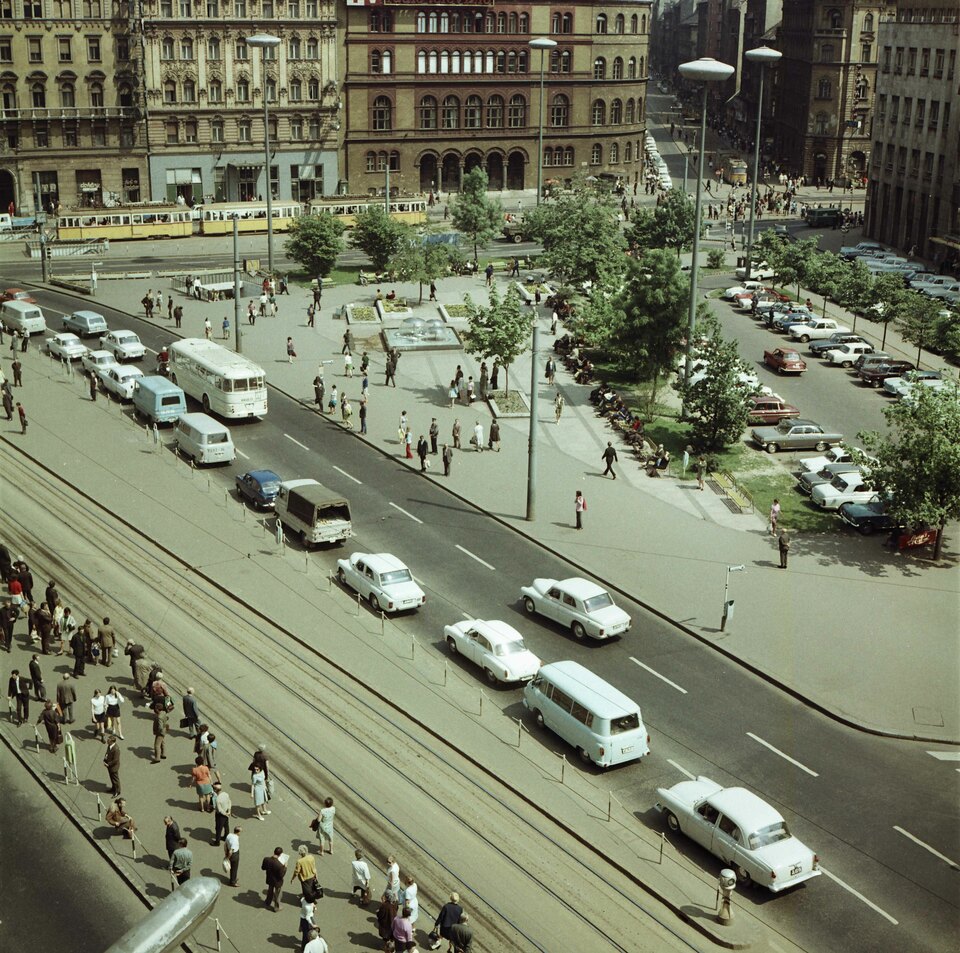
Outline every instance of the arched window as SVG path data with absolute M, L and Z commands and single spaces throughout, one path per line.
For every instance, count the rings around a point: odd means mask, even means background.
M 519 16 L 519 33 L 525 34 L 529 32 L 529 14 L 525 13 L 521 13 Z
M 277 84 L 275 78 L 268 78 L 265 84 L 266 98 L 268 102 L 277 102 Z
M 574 164 L 574 151 L 573 147 L 566 147 L 564 151 L 564 158 L 563 165 L 572 167 Z
M 235 87 L 236 100 L 239 102 L 246 102 L 250 101 L 250 92 L 249 81 L 244 78 L 236 80 Z
M 627 79 L 637 79 L 637 62 L 634 57 L 630 57 L 627 62 Z
M 417 73 L 426 73 L 427 69 L 427 58 L 426 51 L 420 49 L 417 53 Z
M 34 108 L 46 108 L 46 95 L 45 86 L 40 82 L 35 82 L 31 87 L 31 101 Z
M 466 101 L 464 111 L 464 127 L 468 129 L 477 129 L 481 127 L 482 104 L 481 96 L 476 95 L 470 95 Z
M 517 53 L 512 50 L 507 53 L 507 73 L 517 73 Z
M 495 27 L 495 16 L 493 12 L 488 12 L 484 20 L 484 32 L 488 34 L 494 33 Z
M 225 129 L 224 128 L 224 123 L 222 119 L 215 119 L 211 121 L 210 131 L 211 129 L 211 141 L 220 143 L 224 142 Z
M 439 72 L 444 74 L 449 72 L 449 51 L 445 50 L 440 52 L 439 59 Z
M 370 63 L 369 70 L 371 74 L 380 74 L 382 71 L 382 62 L 380 50 L 372 50 L 370 53 Z
M 562 15 L 561 32 L 564 34 L 568 34 L 572 33 L 573 18 L 571 13 L 566 13 Z
M 864 16 L 862 31 L 865 32 L 874 32 L 874 18 L 873 14 L 869 13 Z
M 593 78 L 596 80 L 604 80 L 606 77 L 606 63 L 605 59 L 601 57 L 597 57 L 594 61 L 593 68 Z
M 821 78 L 818 83 L 817 90 L 817 98 L 820 99 L 828 100 L 832 98 L 832 84 L 829 78 Z
M 188 37 L 182 37 L 180 43 L 180 60 L 191 61 L 194 59 L 194 51 L 193 40 Z
M 428 55 L 428 73 L 436 73 L 438 69 L 438 54 L 436 50 L 431 50 Z
M 566 128 L 569 124 L 569 100 L 567 96 L 562 94 L 557 94 L 552 99 L 550 111 L 550 126 L 557 128 Z
M 427 29 L 427 25 L 426 14 L 423 12 L 418 12 L 416 16 L 416 29 L 418 33 L 425 33 Z
M 450 33 L 461 33 L 461 16 L 459 12 L 454 11 L 450 16 Z
M 620 99 L 614 99 L 611 104 L 610 111 L 610 123 L 613 125 L 619 125 L 622 121 L 622 103 Z
M 428 16 L 428 33 L 436 33 L 438 29 L 438 14 L 435 12 L 431 12 Z
M 842 13 L 836 9 L 830 9 L 825 12 L 825 18 L 829 27 L 833 29 L 840 29 L 842 26 Z
M 118 88 L 118 103 L 120 107 L 125 108 L 133 107 L 134 103 L 133 90 L 131 86 L 126 83 L 121 83 Z
M 222 56 L 221 40 L 217 37 L 209 37 L 207 44 L 207 60 L 219 61 Z M 299 58 L 299 40 L 296 40 L 298 53 L 294 58 Z M 293 41 L 291 41 L 291 57 L 293 49 Z
M 624 146 L 624 162 L 629 164 L 632 160 L 632 143 L 628 141 Z
M 463 65 L 462 69 L 463 73 L 469 73 L 473 72 L 473 54 L 471 50 L 465 50 L 462 55 Z
M 320 85 L 318 77 L 311 77 L 308 79 L 307 90 L 307 98 L 311 101 L 318 101 L 320 97 Z
M 610 164 L 619 164 L 619 146 L 616 142 L 610 145 L 610 156 L 609 160 Z
M 390 152 L 389 157 L 389 167 L 391 171 L 400 171 L 400 155 L 399 151 L 395 150 Z
M 250 119 L 243 118 L 238 121 L 238 138 L 240 142 L 252 142 L 252 123 Z
M 615 26 L 614 33 L 621 35 L 625 33 L 625 18 L 623 14 L 618 14 L 615 19 Z
M 385 96 L 378 96 L 373 102 L 371 118 L 371 125 L 373 130 L 378 131 L 388 131 L 392 129 L 392 104 L 389 98 Z
M 638 16 L 635 14 L 631 16 L 631 27 L 630 31 L 633 35 L 638 33 Z
M 437 100 L 432 96 L 426 96 L 421 99 L 419 107 L 419 128 L 426 130 L 433 130 L 437 128 Z
M 632 98 L 626 101 L 624 121 L 628 124 L 632 124 L 635 120 L 634 118 L 635 114 L 635 102 Z
M 647 16 L 643 15 L 641 19 L 641 33 L 645 35 L 647 32 Z
M 498 94 L 494 94 L 487 100 L 486 117 L 486 128 L 503 128 L 504 98 Z
M 826 135 L 828 131 L 829 117 L 826 112 L 818 112 L 815 117 L 814 132 L 817 135 Z
M 484 63 L 484 72 L 490 74 L 494 72 L 495 55 L 493 51 L 489 50 L 485 52 Z
M 64 82 L 60 88 L 60 94 L 61 106 L 65 108 L 72 108 L 76 106 L 75 85 L 71 82 Z
M 526 126 L 526 98 L 521 94 L 514 94 L 510 99 L 508 111 L 508 126 L 512 128 L 522 128 Z
M 185 79 L 182 84 L 182 101 L 185 103 L 196 103 L 196 83 L 191 79 Z
M 446 130 L 452 130 L 460 128 L 460 101 L 456 96 L 450 95 L 443 99 L 441 116 L 442 122 L 442 128 Z
M 384 50 L 382 54 L 382 68 L 384 74 L 392 74 L 392 50 Z
M 175 144 L 179 142 L 179 125 L 177 119 L 166 121 L 165 128 L 165 140 L 167 144 Z
M 461 53 L 458 49 L 451 52 L 450 65 L 450 72 L 457 74 L 461 73 Z
M 374 173 L 376 170 L 376 153 L 372 151 L 368 151 L 366 154 L 366 169 L 367 173 Z
M 439 31 L 442 33 L 449 33 L 449 13 L 445 11 L 441 11 L 440 18 Z
M 543 158 L 543 163 L 544 167 L 547 167 L 553 165 L 553 150 L 550 146 L 544 149 Z M 561 152 L 563 150 L 557 150 Z
M 518 31 L 518 15 L 515 13 L 511 13 L 508 18 L 508 32 L 511 34 L 516 34 Z
M 551 23 L 551 33 L 561 33 L 561 15 L 556 12 L 552 14 Z
M 163 37 L 161 41 L 161 50 L 160 52 L 161 60 L 173 60 L 175 57 L 175 44 L 172 37 Z
M 73 15 L 73 6 L 71 0 L 57 0 L 55 7 L 56 15 L 58 19 L 72 19 Z
M 597 165 L 601 164 L 602 158 L 602 146 L 598 143 L 594 143 L 591 148 L 591 156 L 590 161 L 591 165 Z
M 306 58 L 309 60 L 315 60 L 319 58 L 319 40 L 315 37 L 308 37 L 306 44 Z
M 597 15 L 595 23 L 595 32 L 598 34 L 607 34 L 607 18 L 605 14 L 602 13 Z
M 605 124 L 606 110 L 606 106 L 603 100 L 597 100 L 593 101 L 591 112 L 593 126 L 601 126 Z
M 645 59 L 642 55 L 639 60 L 639 78 L 644 78 L 646 74 L 645 71 Z
M 177 90 L 176 83 L 173 79 L 164 81 L 163 86 L 163 102 L 166 104 L 172 104 L 177 102 Z M 241 98 L 238 90 L 238 99 Z
M 502 34 L 506 33 L 507 23 L 507 18 L 504 12 L 497 13 L 496 22 L 496 31 L 498 34 Z

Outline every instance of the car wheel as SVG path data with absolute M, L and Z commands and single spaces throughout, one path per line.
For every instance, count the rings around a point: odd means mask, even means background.
M 486 669 L 484 670 L 487 681 L 492 685 L 498 684 L 498 680 L 496 676 L 491 669 Z
M 804 344 L 808 343 L 810 339 L 809 335 L 803 334 L 805 335 L 801 335 L 799 339 L 801 343 L 805 343 Z
M 372 610 L 376 613 L 381 613 L 381 606 L 377 597 L 372 591 L 368 598 L 369 604 Z
M 575 637 L 579 640 L 584 640 L 586 637 L 586 632 L 584 626 L 578 621 L 572 622 L 572 631 Z
M 782 374 L 784 373 L 784 369 L 781 365 L 776 368 L 778 374 Z
M 821 441 L 816 444 L 814 449 L 818 452 L 823 452 L 827 450 L 829 445 L 825 442 Z
M 734 868 L 738 884 L 742 887 L 746 887 L 752 884 L 752 878 L 748 871 L 741 865 L 735 865 Z
M 534 601 L 531 597 L 528 596 L 524 598 L 524 605 L 525 609 L 528 614 L 535 614 L 536 608 Z
M 519 233 L 518 233 L 514 235 L 513 240 L 514 243 L 517 244 L 521 243 L 523 239 L 521 234 Z
M 852 365 L 852 361 L 843 361 L 840 366 L 845 369 L 849 369 Z
M 873 534 L 875 528 L 872 523 L 864 523 L 857 527 L 858 531 L 863 535 L 868 536 Z
M 455 639 L 452 637 L 447 637 L 447 644 L 451 655 L 458 655 L 458 650 Z
M 590 756 L 583 747 L 578 747 L 577 752 L 579 756 L 582 763 L 587 764 L 591 764 L 592 760 Z
M 680 832 L 681 829 L 676 815 L 668 811 L 666 814 L 666 823 L 667 827 L 671 832 L 676 833 Z
M 345 573 L 342 567 L 339 567 L 337 573 L 338 582 L 345 588 L 348 588 L 347 585 Z
M 766 447 L 766 451 L 771 454 L 778 452 L 780 446 L 776 443 L 768 443 Z
M 541 711 L 537 709 L 534 709 L 533 714 L 536 725 L 541 728 L 545 727 L 544 719 Z
M 207 394 L 204 394 L 201 401 L 204 413 L 209 414 L 210 410 L 210 402 Z
M 301 530 L 299 534 L 300 539 L 301 543 L 305 549 L 310 547 L 309 539 L 306 530 Z

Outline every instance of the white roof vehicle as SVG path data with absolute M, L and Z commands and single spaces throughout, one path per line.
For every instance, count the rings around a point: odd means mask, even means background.
M 46 340 L 46 349 L 50 355 L 59 357 L 70 361 L 82 358 L 89 350 L 82 343 L 77 335 L 72 333 L 57 333 Z
M 507 623 L 500 621 L 468 620 L 444 627 L 444 637 L 452 654 L 459 654 L 481 668 L 490 683 L 528 681 L 536 675 L 542 664 L 540 658 L 527 649 L 519 632 Z
M 813 503 L 823 509 L 837 510 L 842 503 L 866 503 L 877 499 L 877 490 L 869 485 L 865 474 L 856 470 L 837 474 L 830 483 L 823 483 L 813 487 L 811 493 L 811 499 Z
M 425 594 L 416 582 L 407 566 L 394 556 L 386 553 L 372 554 L 358 552 L 345 559 L 338 560 L 338 578 L 342 585 L 351 588 L 368 601 L 374 612 L 395 612 L 419 608 L 426 600 Z
M 136 380 L 143 377 L 143 372 L 139 367 L 128 365 L 116 365 L 108 368 L 100 374 L 100 380 L 105 390 L 122 401 L 132 399 Z
M 94 372 L 99 376 L 102 371 L 118 363 L 112 353 L 107 350 L 88 350 L 86 354 L 82 356 L 81 361 L 84 370 L 88 372 Z
M 582 639 L 588 636 L 597 639 L 605 639 L 627 632 L 631 625 L 631 617 L 615 604 L 608 591 L 588 580 L 575 577 L 561 581 L 547 578 L 536 578 L 531 585 L 523 587 L 521 593 L 526 611 L 530 614 L 539 613 L 570 629 L 576 638 Z
M 128 360 L 140 360 L 145 354 L 145 348 L 136 333 L 125 330 L 111 331 L 100 339 L 100 347 L 112 353 L 118 363 Z

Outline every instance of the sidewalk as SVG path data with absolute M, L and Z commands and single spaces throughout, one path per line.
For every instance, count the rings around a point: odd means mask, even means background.
M 559 426 L 553 420 L 553 391 L 540 381 L 538 519 L 526 522 L 527 419 L 501 420 L 502 453 L 457 453 L 448 483 L 449 489 L 670 619 L 695 636 L 833 716 L 870 731 L 940 742 L 960 742 L 958 695 L 960 596 L 956 539 L 947 537 L 944 564 L 935 567 L 912 556 L 895 556 L 874 541 L 840 530 L 833 536 L 794 539 L 789 573 L 777 572 L 776 544 L 766 533 L 761 516 L 732 514 L 720 497 L 675 479 L 650 480 L 624 451 L 616 482 L 601 477 L 600 454 L 613 433 L 594 415 L 587 387 L 574 384 L 561 368 L 557 381 L 567 403 Z M 340 344 L 346 325 L 338 317 L 343 303 L 370 303 L 376 289 L 342 285 L 325 291 L 316 328 L 306 328 L 307 291 L 293 287 L 290 296 L 280 297 L 280 318 L 260 318 L 255 327 L 242 324 L 244 353 L 265 366 L 269 383 L 296 398 L 312 404 L 312 381 L 322 360 L 328 393 L 334 383 L 352 399 L 356 429 L 361 380 L 344 378 Z M 479 363 L 461 351 L 405 352 L 400 362 L 396 389 L 383 387 L 384 351 L 376 328 L 353 325 L 356 350 L 371 353 L 368 441 L 382 452 L 398 457 L 397 422 L 402 409 L 409 413 L 414 440 L 437 417 L 442 442 L 449 439 L 454 418 L 459 418 L 467 442 L 475 420 L 488 432 L 491 415 L 485 405 L 449 407 L 447 389 L 457 364 L 479 381 Z M 205 317 L 218 329 L 225 312 L 233 322 L 232 302 L 208 304 L 184 299 L 183 336 L 200 335 Z M 123 311 L 143 296 L 146 281 L 101 281 L 95 300 Z M 468 291 L 476 302 L 484 300 L 483 276 L 445 278 L 438 285 L 440 303 L 459 303 Z M 732 578 L 730 597 L 736 599 L 736 618 L 724 633 L 719 632 L 726 566 L 744 564 L 748 572 Z M 581 488 L 589 503 L 584 534 L 572 532 L 574 490 Z M 529 388 L 529 353 L 510 370 L 511 387 Z M 541 366 L 551 350 L 548 313 L 541 312 Z M 284 348 L 287 335 L 294 338 L 299 360 L 288 365 Z M 396 292 L 416 303 L 417 285 L 397 284 Z M 887 347 L 909 350 L 890 329 Z M 426 301 L 414 313 L 429 318 L 437 313 Z M 905 638 L 924 619 L 922 637 Z M 441 468 L 435 467 L 428 478 L 443 480 Z M 508 278 L 497 274 L 498 285 L 505 289 Z

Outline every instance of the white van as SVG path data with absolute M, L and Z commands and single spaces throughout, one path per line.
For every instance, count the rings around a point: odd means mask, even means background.
M 0 307 L 0 319 L 5 327 L 13 331 L 18 331 L 22 334 L 29 335 L 46 332 L 46 324 L 43 313 L 38 305 L 18 300 L 4 301 Z
M 544 665 L 523 690 L 523 704 L 533 714 L 539 726 L 548 728 L 575 748 L 583 761 L 605 767 L 640 759 L 649 753 L 649 739 L 638 705 L 604 680 L 576 662 L 567 660 Z
M 198 464 L 219 463 L 230 463 L 236 458 L 235 448 L 229 429 L 217 420 L 203 413 L 188 413 L 180 416 L 176 423 L 174 445 L 178 451 Z

